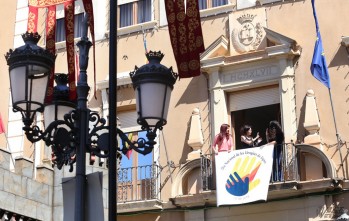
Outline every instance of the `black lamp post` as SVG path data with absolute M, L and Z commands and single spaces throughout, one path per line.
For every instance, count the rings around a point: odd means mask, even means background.
M 117 152 L 125 152 L 126 148 L 120 148 L 117 144 L 116 138 L 119 134 L 123 144 L 128 143 L 130 148 L 142 154 L 149 154 L 154 147 L 157 130 L 162 128 L 166 123 L 170 95 L 177 77 L 176 73 L 159 63 L 164 55 L 160 52 L 150 52 L 146 55 L 150 63 L 134 70 L 130 74 L 136 93 L 138 118 L 137 122 L 142 125 L 142 129 L 147 131 L 148 141 L 140 139 L 136 142 L 131 142 L 124 133 L 116 125 L 116 22 L 116 1 L 110 0 L 110 50 L 109 60 L 110 66 L 109 81 L 109 126 L 106 125 L 106 121 L 87 107 L 87 100 L 89 89 L 86 71 L 88 64 L 88 55 L 91 44 L 87 37 L 87 15 L 83 21 L 83 32 L 81 40 L 77 43 L 80 53 L 80 73 L 77 85 L 77 104 L 67 101 L 68 87 L 66 86 L 67 76 L 63 74 L 59 74 L 55 77 L 57 85 L 54 91 L 54 102 L 50 104 L 44 104 L 48 81 L 49 73 L 54 64 L 55 56 L 37 45 L 41 36 L 36 33 L 27 33 L 22 35 L 25 45 L 14 50 L 10 50 L 5 56 L 9 68 L 13 108 L 14 112 L 21 112 L 24 125 L 23 129 L 28 139 L 32 142 L 43 140 L 47 146 L 52 147 L 53 157 L 52 161 L 60 169 L 65 165 L 70 164 L 72 170 L 72 165 L 76 163 L 75 221 L 85 221 L 86 181 L 86 152 L 101 157 L 109 157 L 109 201 L 109 220 L 116 221 L 116 162 Z M 43 131 L 33 123 L 37 112 L 44 112 L 45 130 Z

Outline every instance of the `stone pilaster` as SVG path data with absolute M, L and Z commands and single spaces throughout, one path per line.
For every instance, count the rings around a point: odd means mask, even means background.
M 304 143 L 310 145 L 315 146 L 321 149 L 322 149 L 321 142 L 321 138 L 318 132 L 320 128 L 320 123 L 317 108 L 314 91 L 310 89 L 310 90 L 307 91 L 306 100 L 305 116 L 304 123 L 304 127 L 308 132 L 309 133 L 304 139 Z
M 201 121 L 200 112 L 198 108 L 195 108 L 192 113 L 191 119 L 190 130 L 189 134 L 188 145 L 192 147 L 193 151 L 188 154 L 187 161 L 194 159 L 200 158 L 200 152 L 204 142 L 202 131 L 202 126 Z

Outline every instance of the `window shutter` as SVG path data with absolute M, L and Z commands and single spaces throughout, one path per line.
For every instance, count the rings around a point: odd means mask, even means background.
M 124 111 L 126 112 L 121 112 L 117 113 L 117 117 L 118 117 L 120 123 L 120 127 L 123 131 L 124 132 L 128 132 L 137 131 L 141 130 L 141 126 L 138 124 L 137 123 L 137 119 L 138 117 L 136 111 Z
M 273 87 L 254 90 L 249 91 L 239 92 L 233 93 L 229 95 L 229 101 L 230 111 L 235 111 L 257 107 L 280 103 L 280 99 L 278 86 L 273 86 Z

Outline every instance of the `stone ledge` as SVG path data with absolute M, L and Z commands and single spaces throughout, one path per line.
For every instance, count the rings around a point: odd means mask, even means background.
M 155 199 L 153 200 L 139 201 L 127 202 L 121 203 L 117 203 L 117 213 L 125 213 L 137 211 L 156 210 L 162 210 L 162 202 L 159 200 Z
M 27 158 L 20 156 L 15 158 L 15 173 L 19 175 L 25 176 L 31 178 L 33 177 L 33 168 L 34 164 L 33 161 Z
M 8 151 L 4 149 L 0 148 L 0 166 L 1 168 L 6 170 L 10 170 L 11 153 Z
M 37 168 L 36 179 L 37 182 L 43 183 L 48 185 L 53 186 L 53 178 L 54 174 L 53 171 L 54 171 L 52 167 L 51 168 L 45 165 L 39 165 L 35 168 Z
M 336 185 L 332 178 L 326 178 L 322 179 L 309 181 L 294 181 L 280 182 L 269 184 L 269 188 L 267 200 L 282 199 L 280 198 L 295 196 L 300 196 L 306 194 L 318 192 L 329 191 L 341 188 L 339 181 Z M 187 207 L 191 207 L 212 206 L 217 204 L 216 195 L 216 190 L 211 190 L 196 194 L 177 196 L 170 199 L 175 206 L 184 208 Z M 349 188 L 349 181 L 343 185 Z
M 182 207 L 194 207 L 212 205 L 216 205 L 216 191 L 214 190 L 210 191 L 205 191 L 201 193 L 190 195 L 176 196 L 178 197 L 170 198 L 174 205 Z

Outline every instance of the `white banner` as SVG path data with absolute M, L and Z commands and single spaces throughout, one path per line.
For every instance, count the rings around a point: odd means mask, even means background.
M 272 170 L 273 160 L 273 152 L 274 144 L 268 144 L 263 146 L 233 151 L 229 153 L 227 152 L 221 152 L 215 156 L 216 172 L 216 182 L 217 206 L 224 205 L 242 204 L 260 200 L 266 200 L 268 192 L 269 184 Z

